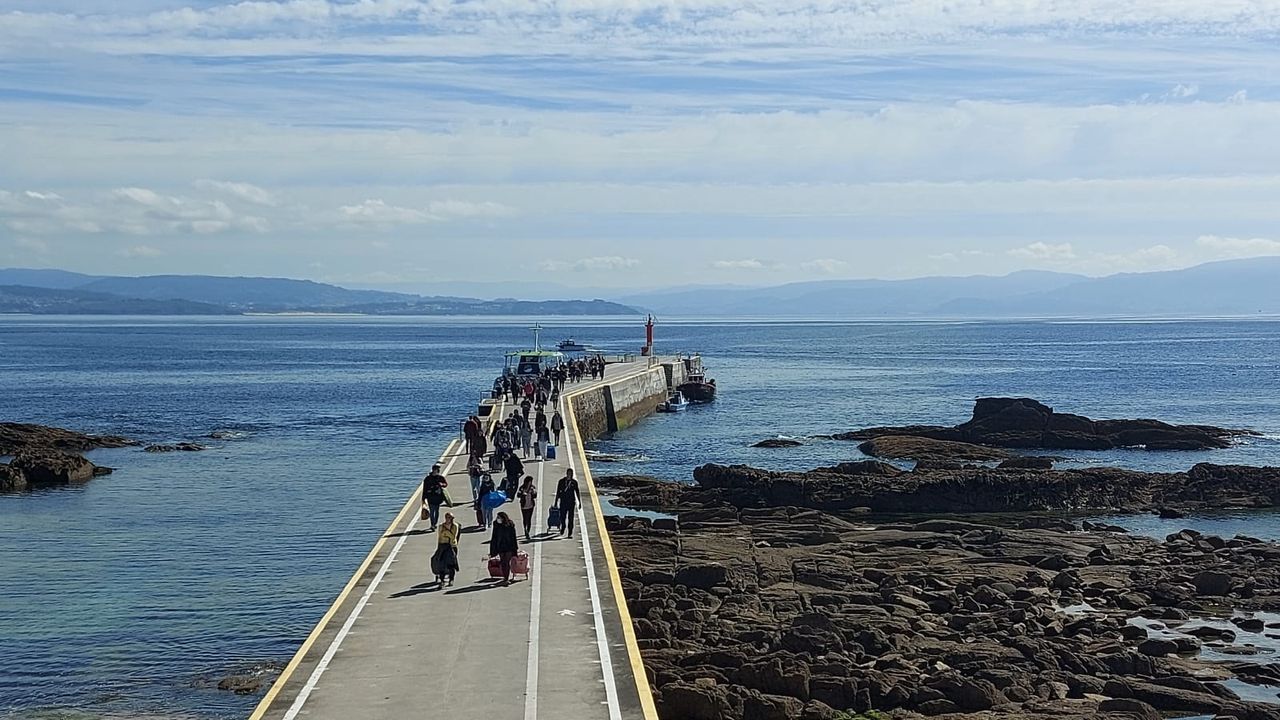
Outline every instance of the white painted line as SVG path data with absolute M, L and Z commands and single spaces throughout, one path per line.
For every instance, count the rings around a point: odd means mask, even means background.
M 585 560 L 599 655 L 602 669 L 610 720 L 621 720 L 622 716 L 604 622 L 596 579 L 590 540 L 583 508 L 584 503 L 580 501 L 577 505 L 577 524 Z M 569 467 L 576 470 L 573 452 L 569 449 L 570 437 L 566 434 L 566 451 Z
M 525 720 L 537 720 L 537 702 L 540 629 L 540 606 L 542 555 L 539 544 L 531 544 L 531 602 L 526 685 Z M 530 530 L 532 535 L 537 533 L 541 526 L 540 516 L 542 504 L 546 502 L 543 493 L 543 483 L 545 462 L 539 462 L 536 483 L 539 502 L 535 504 L 534 512 Z
M 285 720 L 295 720 L 307 700 L 361 613 L 377 589 L 392 563 L 421 517 L 420 511 L 415 513 L 370 584 L 345 622 L 336 635 L 293 703 L 283 716 Z M 447 476 L 451 470 L 459 455 L 453 454 L 443 470 L 443 474 Z M 440 460 L 451 454 L 451 449 L 460 442 L 454 439 L 447 446 Z

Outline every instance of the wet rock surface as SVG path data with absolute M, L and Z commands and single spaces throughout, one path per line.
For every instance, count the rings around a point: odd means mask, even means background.
M 275 661 L 267 661 L 259 663 L 238 666 L 194 678 L 190 683 L 192 687 L 199 689 L 214 689 L 239 695 L 254 695 L 263 693 L 282 672 L 287 663 Z
M 980 398 L 976 402 L 971 419 L 961 425 L 950 427 L 926 425 L 870 428 L 833 435 L 834 439 L 867 441 L 885 436 L 908 436 L 1005 448 L 1080 450 L 1104 450 L 1122 447 L 1144 447 L 1151 450 L 1204 450 L 1230 447 L 1233 438 L 1255 434 L 1246 430 L 1228 429 L 1204 425 L 1174 425 L 1155 420 L 1096 420 L 1080 415 L 1055 412 L 1053 408 L 1030 398 Z
M 208 449 L 206 446 L 195 443 L 187 442 L 179 442 L 181 443 L 152 445 L 145 447 L 144 451 L 150 453 L 185 452 L 202 451 Z
M 988 447 L 962 442 L 907 435 L 883 435 L 863 442 L 858 446 L 860 451 L 871 457 L 922 461 L 945 462 L 982 462 L 1007 460 L 1012 454 L 1002 449 Z
M 759 448 L 788 448 L 802 446 L 802 442 L 798 440 L 787 438 L 769 438 L 760 441 L 752 445 L 752 447 Z
M 1255 611 L 1280 611 L 1280 545 L 1243 537 L 1219 539 L 1184 530 L 1161 541 L 1096 528 L 1086 532 L 1071 524 L 1029 523 L 1022 529 L 944 517 L 866 526 L 862 516 L 795 507 L 753 508 L 711 503 L 681 511 L 676 522 L 610 517 L 610 536 L 622 570 L 624 590 L 662 719 L 837 718 L 874 710 L 900 717 L 1010 718 L 1172 717 L 1201 714 L 1252 720 L 1280 718 L 1280 706 L 1243 700 L 1221 681 L 1275 682 L 1277 667 L 1248 657 L 1227 664 L 1199 658 L 1203 648 L 1228 652 L 1238 640 L 1227 618 L 1257 621 Z
M 654 481 L 634 483 L 620 492 L 620 504 L 641 508 L 682 508 L 721 503 L 740 508 L 763 508 L 789 505 L 836 512 L 864 508 L 876 513 L 1080 512 L 1151 512 L 1179 507 L 1179 512 L 1207 509 L 1261 508 L 1280 506 L 1280 468 L 1200 464 L 1183 473 L 1151 473 L 1118 468 L 1097 468 L 1062 470 L 1015 467 L 939 467 L 924 465 L 908 472 L 880 461 L 861 461 L 803 472 L 775 472 L 744 466 L 706 465 L 695 469 L 695 485 Z

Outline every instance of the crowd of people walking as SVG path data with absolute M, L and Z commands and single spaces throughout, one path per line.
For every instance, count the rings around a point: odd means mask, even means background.
M 520 551 L 519 533 L 512 518 L 499 508 L 508 501 L 516 501 L 520 509 L 524 543 L 533 541 L 532 532 L 540 495 L 533 476 L 525 473 L 525 462 L 553 460 L 566 426 L 559 409 L 559 400 L 565 384 L 604 377 L 604 358 L 596 356 L 563 364 L 533 378 L 503 377 L 494 383 L 494 398 L 509 400 L 516 409 L 492 422 L 488 430 L 480 417 L 473 415 L 464 422 L 463 431 L 472 502 L 475 513 L 475 528 L 480 531 L 491 530 L 488 551 L 491 572 L 504 585 L 509 585 L 513 574 L 528 574 L 528 556 Z M 431 560 L 432 573 L 440 587 L 451 586 L 459 568 L 458 547 L 463 528 L 452 512 L 445 512 L 441 522 L 441 506 L 457 507 L 448 490 L 448 480 L 437 463 L 422 481 L 422 521 L 430 521 L 430 531 L 437 534 L 437 548 Z M 557 483 L 549 514 L 549 528 L 557 530 L 555 537 L 573 536 L 581 489 L 571 467 Z

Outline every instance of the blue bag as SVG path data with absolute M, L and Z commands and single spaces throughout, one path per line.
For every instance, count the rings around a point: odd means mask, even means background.
M 554 527 L 559 528 L 561 525 L 561 512 L 560 508 L 556 506 L 552 506 L 549 511 L 547 525 L 550 527 Z
M 552 444 L 548 444 L 546 448 L 546 459 L 551 460 L 556 459 L 556 446 Z
M 509 501 L 505 493 L 495 490 L 485 495 L 482 500 L 483 503 L 486 508 L 494 509 Z

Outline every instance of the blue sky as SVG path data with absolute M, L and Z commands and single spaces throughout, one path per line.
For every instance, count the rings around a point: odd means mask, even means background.
M 519 279 L 587 286 L 641 287 L 699 282 L 764 284 L 820 277 L 899 277 L 1040 268 L 1095 274 L 1180 267 L 1215 259 L 1280 253 L 1280 7 L 1275 1 L 1107 0 L 955 0 L 904 2 L 881 0 L 291 0 L 279 2 L 0 0 L 0 266 L 52 266 L 97 273 L 189 272 L 291 276 L 352 283 Z

